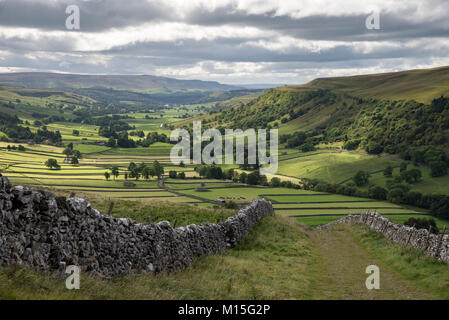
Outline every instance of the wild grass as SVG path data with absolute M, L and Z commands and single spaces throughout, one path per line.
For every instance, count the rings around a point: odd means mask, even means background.
M 278 217 L 265 217 L 238 246 L 223 254 L 202 257 L 195 261 L 191 268 L 166 275 L 153 276 L 143 274 L 126 276 L 107 281 L 81 274 L 81 290 L 66 290 L 64 279 L 34 271 L 17 268 L 0 268 L 0 299 L 300 299 L 308 297 L 309 283 L 307 272 L 307 262 L 310 252 L 309 241 L 303 229 L 293 221 Z
M 433 292 L 439 295 L 441 299 L 449 299 L 449 269 L 448 265 L 428 256 L 422 252 L 409 246 L 407 247 L 396 244 L 388 240 L 382 235 L 371 230 L 365 226 L 357 225 L 349 229 L 355 240 L 370 253 L 386 264 L 405 279 L 411 281 L 425 290 Z

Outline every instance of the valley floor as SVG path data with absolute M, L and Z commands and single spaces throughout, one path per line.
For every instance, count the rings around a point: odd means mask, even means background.
M 0 299 L 7 299 L 449 299 L 449 267 L 430 258 L 411 248 L 405 248 L 391 243 L 363 226 L 338 226 L 329 230 L 319 232 L 312 228 L 301 224 L 290 218 L 278 216 L 264 218 L 261 222 L 240 245 L 223 254 L 204 257 L 197 260 L 190 269 L 166 275 L 133 275 L 107 281 L 87 276 L 81 276 L 81 289 L 73 291 L 65 290 L 65 279 L 18 268 L 0 268 Z M 380 290 L 368 291 L 365 286 L 367 275 L 364 270 L 370 263 L 380 267 Z

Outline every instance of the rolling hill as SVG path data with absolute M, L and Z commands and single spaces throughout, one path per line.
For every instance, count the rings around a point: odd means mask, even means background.
M 281 87 L 279 90 L 294 91 L 307 91 L 315 89 L 324 89 L 346 93 L 353 96 L 381 98 L 398 100 L 402 99 L 415 100 L 419 102 L 428 103 L 434 98 L 449 93 L 449 66 L 439 67 L 439 68 L 411 70 L 407 71 L 376 74 L 361 75 L 344 77 L 319 78 L 303 85 Z
M 180 80 L 171 78 L 148 75 L 91 75 L 69 74 L 54 73 L 32 72 L 25 72 L 21 73 L 4 73 L 0 74 L 0 83 L 30 88 L 38 88 L 42 89 L 59 88 L 66 89 L 93 88 L 97 87 L 114 89 L 119 90 L 127 90 L 147 92 L 149 93 L 156 92 L 197 90 L 204 91 L 224 91 L 244 89 L 240 87 L 222 84 L 214 81 L 186 80 Z
M 411 160 L 416 164 L 432 167 L 432 177 L 444 175 L 449 164 L 447 153 L 449 149 L 449 97 L 443 96 L 449 92 L 449 66 L 426 70 L 416 70 L 394 73 L 335 78 L 316 79 L 305 85 L 281 87 L 270 89 L 248 103 L 223 110 L 218 113 L 208 115 L 205 122 L 207 127 L 258 128 L 279 128 L 280 142 L 291 148 L 298 148 L 311 151 L 314 145 L 340 143 L 345 149 L 377 155 L 383 153 L 400 156 L 405 160 Z

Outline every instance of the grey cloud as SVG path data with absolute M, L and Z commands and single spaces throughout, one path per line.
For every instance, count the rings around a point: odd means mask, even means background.
M 56 3 L 43 0 L 38 1 L 16 0 L 4 0 L 0 2 L 0 25 L 18 27 L 30 27 L 48 30 L 65 30 L 65 21 L 68 16 L 65 12 L 67 6 L 72 5 L 77 5 L 80 9 L 80 13 L 81 29 L 85 32 L 95 32 L 113 28 L 119 28 L 128 26 L 139 25 L 145 22 L 162 20 L 167 18 L 167 14 L 171 12 L 162 4 L 153 4 L 146 1 L 134 0 L 93 0 L 89 1 L 75 0 L 63 0 Z
M 338 16 L 316 15 L 295 19 L 288 16 L 276 16 L 272 13 L 249 15 L 231 6 L 221 7 L 211 12 L 200 7 L 185 15 L 182 21 L 161 1 L 156 4 L 137 0 L 64 0 L 56 3 L 42 0 L 27 1 L 23 0 L 0 0 L 0 26 L 35 28 L 43 30 L 65 30 L 65 7 L 70 4 L 77 4 L 81 9 L 81 32 L 99 33 L 112 28 L 120 29 L 129 26 L 137 26 L 147 22 L 184 22 L 191 25 L 204 26 L 222 26 L 253 27 L 295 38 L 298 42 L 310 40 L 323 40 L 338 41 L 342 43 L 318 52 L 302 48 L 290 48 L 286 50 L 269 50 L 249 43 L 267 39 L 255 36 L 251 39 L 236 36 L 232 38 L 219 37 L 213 40 L 199 40 L 184 39 L 174 42 L 154 41 L 140 42 L 115 47 L 110 50 L 97 52 L 76 52 L 73 44 L 62 36 L 46 35 L 36 40 L 17 37 L 0 37 L 0 50 L 10 52 L 0 60 L 0 67 L 17 67 L 26 69 L 55 70 L 75 73 L 154 74 L 160 68 L 188 69 L 202 62 L 204 74 L 199 78 L 213 80 L 207 76 L 213 74 L 223 81 L 240 80 L 233 77 L 233 70 L 219 69 L 214 63 L 252 62 L 262 66 L 254 75 L 254 81 L 264 82 L 283 81 L 291 83 L 308 80 L 324 72 L 358 68 L 362 70 L 376 67 L 387 70 L 394 70 L 449 57 L 449 49 L 421 47 L 410 48 L 404 45 L 413 39 L 440 38 L 449 39 L 449 24 L 446 18 L 437 18 L 419 21 L 411 21 L 407 18 L 418 9 L 412 6 L 399 13 L 381 12 L 381 30 L 366 30 L 365 23 L 366 14 Z M 354 41 L 368 41 L 377 45 L 375 50 L 364 52 L 354 45 Z M 259 73 L 265 76 L 271 73 L 284 75 L 266 79 L 259 79 Z M 379 41 L 387 41 L 398 45 L 393 47 L 383 46 Z M 434 0 L 435 5 L 444 4 L 444 0 Z M 38 55 L 40 59 L 32 59 L 33 52 Z M 287 75 L 293 72 L 298 76 Z

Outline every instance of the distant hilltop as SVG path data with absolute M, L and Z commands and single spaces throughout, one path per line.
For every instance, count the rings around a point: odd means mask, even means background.
M 0 83 L 29 88 L 49 89 L 56 88 L 88 88 L 97 87 L 110 88 L 118 90 L 130 90 L 153 91 L 156 89 L 180 91 L 192 90 L 211 91 L 226 91 L 243 89 L 242 87 L 223 84 L 213 81 L 191 80 L 182 80 L 171 78 L 148 75 L 91 75 L 71 74 L 36 72 L 22 72 L 18 73 L 0 73 Z
M 420 102 L 429 103 L 436 97 L 449 94 L 449 66 L 437 67 L 439 68 L 409 70 L 405 71 L 340 77 L 319 78 L 303 85 L 299 85 L 280 87 L 279 90 L 304 91 L 308 91 L 312 89 L 324 89 L 347 93 L 353 96 L 382 98 L 387 99 L 398 100 L 403 99 L 408 100 L 413 99 Z

